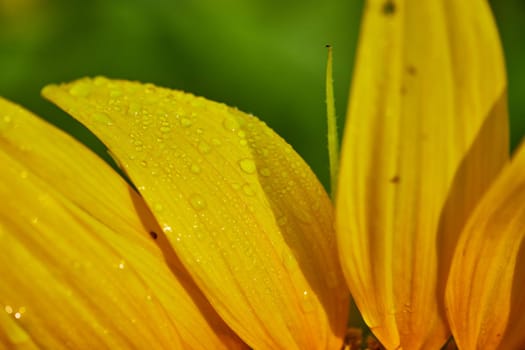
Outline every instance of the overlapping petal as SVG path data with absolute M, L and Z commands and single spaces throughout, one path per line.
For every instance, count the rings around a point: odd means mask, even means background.
M 455 253 L 447 286 L 447 310 L 453 334 L 460 349 L 522 349 L 525 345 L 525 336 L 523 332 L 525 325 L 525 305 L 523 295 L 525 287 L 525 148 L 523 146 L 477 207 L 465 228 Z
M 4 348 L 27 349 L 35 348 L 74 349 L 158 348 L 225 349 L 246 347 L 218 316 L 180 264 L 140 196 L 100 159 L 70 137 L 45 123 L 21 108 L 0 98 L 0 163 L 2 167 L 0 186 L 2 209 L 0 213 L 0 240 L 2 247 L 0 258 L 0 345 Z M 155 243 L 150 233 L 158 236 Z
M 452 253 L 459 234 L 471 210 L 508 158 L 508 132 L 506 106 L 506 84 L 502 55 L 496 30 L 487 3 L 481 0 L 454 1 L 370 0 L 366 5 L 343 145 L 337 207 L 337 225 L 340 254 L 344 272 L 353 295 L 367 323 L 388 349 L 437 349 L 447 338 L 449 333 L 443 305 L 444 290 Z
M 330 200 L 308 167 L 288 145 L 259 120 L 229 107 L 177 91 L 131 82 L 110 80 L 100 77 L 93 79 L 83 79 L 70 84 L 46 87 L 42 92 L 45 96 L 90 128 L 109 148 L 149 205 L 176 253 L 211 303 L 227 323 L 251 346 L 258 349 L 315 349 L 340 347 L 347 317 L 348 294 L 337 259 Z

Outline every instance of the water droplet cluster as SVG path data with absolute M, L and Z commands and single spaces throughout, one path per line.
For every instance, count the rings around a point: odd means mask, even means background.
M 342 308 L 333 299 L 333 289 L 346 290 L 338 265 L 333 235 L 331 205 L 325 192 L 308 167 L 292 149 L 263 123 L 255 118 L 223 105 L 180 92 L 132 82 L 117 82 L 101 78 L 91 83 L 97 88 L 86 88 L 84 80 L 69 86 L 69 94 L 89 103 L 80 117 L 115 153 L 121 166 L 149 204 L 159 222 L 164 223 L 164 232 L 189 270 L 207 276 L 209 283 L 218 285 L 229 284 L 234 291 L 240 285 L 245 290 L 221 296 L 226 299 L 249 300 L 251 304 L 282 310 L 288 309 L 289 297 L 298 301 L 303 312 L 310 313 L 321 310 L 319 303 L 322 298 L 329 309 Z M 293 315 L 283 316 L 284 324 L 296 323 Z M 321 266 L 326 269 L 325 273 L 312 273 Z

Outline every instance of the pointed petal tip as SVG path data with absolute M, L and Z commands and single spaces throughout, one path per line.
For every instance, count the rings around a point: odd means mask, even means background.
M 331 204 L 324 190 L 304 161 L 287 144 L 260 121 L 235 109 L 178 91 L 133 82 L 114 80 L 100 77 L 45 87 L 43 94 L 83 123 L 105 142 L 119 160 L 152 209 L 173 247 L 200 287 L 225 320 L 253 347 L 279 346 L 289 348 L 341 344 L 346 321 L 346 308 L 348 297 L 337 260 L 333 233 L 326 230 L 331 227 Z

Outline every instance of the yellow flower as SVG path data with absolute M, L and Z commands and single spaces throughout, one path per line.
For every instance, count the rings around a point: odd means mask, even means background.
M 525 232 L 525 150 L 521 149 L 512 163 L 508 165 L 508 127 L 506 103 L 506 79 L 498 35 L 486 1 L 480 0 L 454 1 L 415 1 L 372 0 L 367 2 L 350 101 L 341 160 L 336 210 L 338 243 L 343 270 L 352 294 L 368 326 L 388 349 L 438 349 L 446 342 L 451 330 L 460 349 L 492 349 L 498 347 L 502 349 L 518 349 L 524 346 L 523 326 L 525 321 L 522 304 L 524 253 L 519 251 Z
M 85 125 L 106 144 L 129 183 L 77 141 L 7 100 L 0 99 L 0 241 L 3 247 L 0 262 L 0 344 L 3 348 L 152 349 L 341 349 L 345 329 L 349 299 L 348 286 L 370 329 L 388 349 L 439 349 L 452 333 L 460 349 L 516 349 L 524 346 L 525 305 L 521 301 L 525 252 L 522 247 L 525 230 L 525 148 L 509 163 L 505 73 L 497 32 L 485 0 L 445 1 L 369 0 L 366 7 L 342 153 L 336 204 L 336 238 L 331 201 L 309 168 L 287 143 L 256 118 L 229 107 L 177 91 L 146 84 L 97 77 L 44 88 L 43 95 Z
M 103 162 L 71 138 L 5 100 L 1 102 L 1 153 L 3 168 L 0 192 L 3 199 L 0 238 L 5 249 L 2 255 L 0 293 L 6 332 L 5 345 L 25 341 L 51 348 L 195 348 L 210 349 L 244 347 L 275 349 L 337 348 L 341 346 L 346 324 L 349 294 L 338 261 L 330 200 L 310 169 L 292 149 L 262 122 L 235 109 L 184 93 L 134 82 L 110 80 L 100 77 L 44 88 L 43 94 L 84 123 L 107 144 L 114 158 L 136 188 L 132 188 Z

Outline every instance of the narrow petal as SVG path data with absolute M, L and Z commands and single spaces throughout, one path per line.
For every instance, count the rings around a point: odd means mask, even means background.
M 511 164 L 501 175 L 485 196 L 469 220 L 461 236 L 452 264 L 446 292 L 447 312 L 454 337 L 460 349 L 523 349 L 525 345 L 525 301 L 524 297 L 525 283 L 525 146 L 521 147 Z
M 153 348 L 180 349 L 243 348 L 243 344 L 222 321 L 181 266 L 141 198 L 105 163 L 73 139 L 8 101 L 0 99 L 0 195 L 2 199 L 0 215 L 0 243 L 3 248 L 0 257 L 0 347 L 23 349 L 34 347 L 56 349 Z M 150 236 L 150 232 L 158 237 L 155 242 Z
M 348 294 L 337 259 L 334 233 L 332 227 L 332 207 L 327 195 L 309 168 L 291 148 L 265 125 L 255 118 L 223 105 L 177 91 L 127 81 L 114 81 L 99 77 L 93 80 L 85 79 L 66 85 L 46 87 L 42 92 L 45 96 L 90 128 L 109 148 L 152 209 L 177 254 L 196 282 L 224 320 L 251 346 L 258 349 L 310 349 L 337 348 L 341 346 L 347 315 Z
M 449 333 L 443 306 L 444 288 L 452 253 L 460 231 L 473 206 L 508 159 L 508 134 L 506 106 L 506 85 L 502 56 L 495 26 L 486 2 L 482 0 L 453 1 L 371 0 L 366 4 L 343 144 L 339 188 L 337 199 L 337 230 L 343 269 L 352 293 L 366 321 L 380 340 L 390 349 L 438 349 L 447 338 Z

